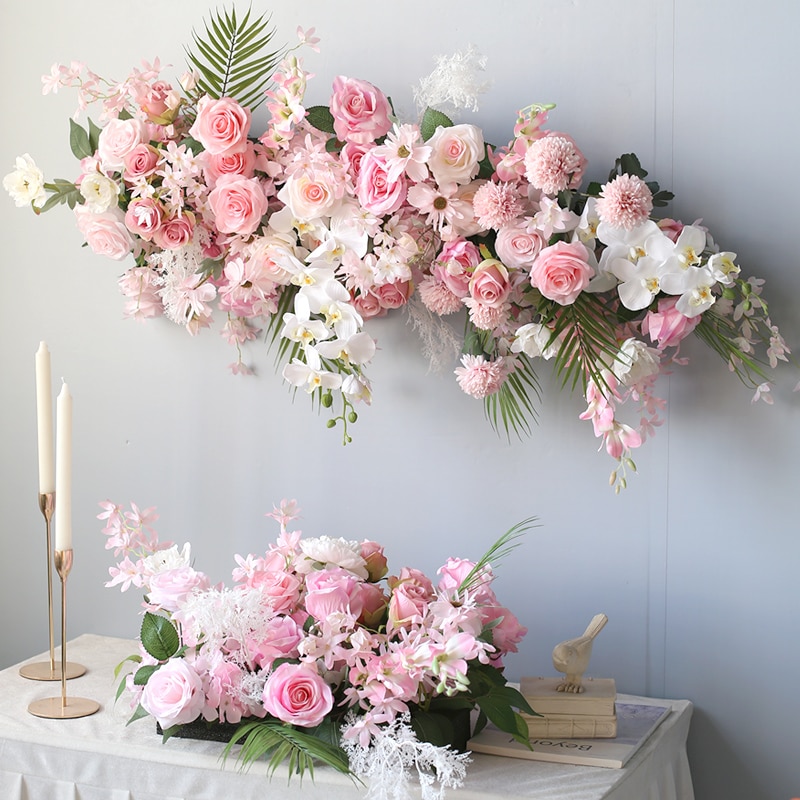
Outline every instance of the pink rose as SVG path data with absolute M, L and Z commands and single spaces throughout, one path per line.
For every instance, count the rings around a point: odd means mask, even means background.
M 360 543 L 360 555 L 365 560 L 368 573 L 368 580 L 373 583 L 382 579 L 386 574 L 388 570 L 387 560 L 382 546 L 376 542 L 369 540 L 365 540 Z
M 499 651 L 493 655 L 494 659 L 510 652 L 517 652 L 517 645 L 527 633 L 527 628 L 521 625 L 517 617 L 508 608 L 497 606 L 486 606 L 481 609 L 481 616 L 484 626 L 496 622 L 491 630 L 493 646 Z
M 138 119 L 111 119 L 99 134 L 97 154 L 105 170 L 121 170 L 124 165 L 124 159 L 136 147 L 143 142 L 143 125 Z
M 218 180 L 216 186 L 210 193 L 208 199 L 209 205 L 214 215 L 216 227 L 221 233 L 233 233 L 249 235 L 257 229 L 268 208 L 267 198 L 258 180 L 254 178 L 249 179 L 236 175 L 223 175 Z
M 333 707 L 333 697 L 330 687 L 313 668 L 305 664 L 282 663 L 267 679 L 263 692 L 263 705 L 267 712 L 285 723 L 305 727 L 313 727 L 320 724 Z
M 164 210 L 158 201 L 151 198 L 134 198 L 129 204 L 125 214 L 125 224 L 132 233 L 147 241 L 151 241 L 156 231 L 160 228 L 164 215 Z
M 360 588 L 361 581 L 351 572 L 339 566 L 312 572 L 306 577 L 306 588 L 305 607 L 309 614 L 317 620 L 323 620 L 332 613 L 344 613 L 358 619 L 362 610 Z
M 541 233 L 530 225 L 530 220 L 524 220 L 504 226 L 499 230 L 495 243 L 495 249 L 498 256 L 503 263 L 510 268 L 530 268 L 537 256 L 546 243 Z
M 279 615 L 269 621 L 265 632 L 267 637 L 262 641 L 253 642 L 250 647 L 255 664 L 260 668 L 269 668 L 277 658 L 292 658 L 298 655 L 297 647 L 304 635 L 301 627 L 291 617 Z
M 662 350 L 668 347 L 677 346 L 685 337 L 689 335 L 700 322 L 701 315 L 691 318 L 687 317 L 676 309 L 677 297 L 659 298 L 656 311 L 649 311 L 642 322 L 642 332 L 649 335 L 651 340 Z
M 189 131 L 190 135 L 199 141 L 208 153 L 216 155 L 245 149 L 251 118 L 251 112 L 231 98 L 225 97 L 215 100 L 205 95 L 199 102 L 195 121 Z
M 387 167 L 384 159 L 375 155 L 374 150 L 366 153 L 361 160 L 359 172 L 356 184 L 356 192 L 359 202 L 363 208 L 378 217 L 389 215 L 400 209 L 406 198 L 407 188 L 405 178 L 401 175 L 394 181 L 388 180 Z
M 359 144 L 352 142 L 348 142 L 342 147 L 341 154 L 341 159 L 351 177 L 355 180 L 358 176 L 362 159 L 368 149 L 368 145 Z
M 357 312 L 365 319 L 380 317 L 387 313 L 387 309 L 382 306 L 378 297 L 373 292 L 368 292 L 364 294 L 360 294 L 353 299 L 352 303 Z
M 588 253 L 585 246 L 580 242 L 568 243 L 561 241 L 543 249 L 537 257 L 531 269 L 531 283 L 545 297 L 562 305 L 569 305 L 574 303 L 579 294 L 585 289 L 594 273 L 594 269 L 588 262 Z
M 330 103 L 330 110 L 334 120 L 334 130 L 338 139 L 345 142 L 353 142 L 357 144 L 369 144 L 389 132 L 392 123 L 390 119 L 391 109 L 386 96 L 372 84 L 362 80 L 352 79 L 338 75 L 333 82 L 333 92 Z
M 437 572 L 441 577 L 438 583 L 438 588 L 442 591 L 450 594 L 456 592 L 475 566 L 474 562 L 458 558 L 450 558 Z M 474 583 L 473 589 L 476 599 L 481 603 L 495 604 L 496 599 L 490 585 L 493 578 L 490 568 L 483 573 L 482 578 Z
M 205 700 L 201 678 L 183 657 L 169 660 L 152 674 L 144 688 L 140 702 L 145 711 L 156 719 L 163 729 L 178 725 L 183 725 L 193 721 L 201 714 Z
M 380 586 L 374 583 L 367 583 L 365 582 L 360 584 L 360 599 L 362 607 L 362 611 L 358 619 L 359 623 L 373 629 L 377 629 L 381 622 L 387 607 L 387 598 L 384 592 Z
M 300 598 L 301 582 L 296 575 L 280 570 L 256 570 L 253 575 L 248 581 L 248 585 L 258 588 L 261 592 L 266 602 L 275 613 L 287 613 L 294 608 Z
M 102 213 L 93 213 L 84 206 L 78 205 L 75 210 L 78 227 L 92 251 L 97 254 L 106 256 L 115 260 L 123 260 L 131 250 L 133 241 L 125 224 L 123 212 L 118 208 L 114 208 Z
M 255 169 L 256 155 L 252 143 L 247 142 L 243 150 L 235 152 L 227 152 L 220 154 L 205 153 L 205 164 L 204 175 L 209 186 L 213 187 L 221 175 L 237 175 L 247 178 L 253 178 Z
M 446 243 L 443 247 L 435 263 L 434 270 L 434 276 L 448 288 L 452 294 L 459 298 L 465 298 L 469 293 L 469 280 L 472 270 L 481 262 L 482 258 L 476 245 L 462 238 L 459 238 Z
M 399 629 L 421 624 L 426 614 L 431 596 L 424 587 L 412 582 L 402 582 L 394 587 L 389 601 L 387 625 L 387 631 L 392 632 Z
M 178 249 L 186 245 L 192 240 L 195 224 L 195 218 L 192 212 L 185 211 L 181 214 L 166 218 L 154 233 L 153 239 L 158 246 L 164 249 Z
M 137 102 L 150 121 L 159 124 L 168 124 L 173 121 L 179 100 L 177 93 L 168 82 L 158 80 L 150 85 L 140 89 L 137 93 L 136 98 Z
M 151 605 L 170 612 L 175 612 L 190 594 L 196 590 L 208 589 L 210 583 L 208 577 L 188 566 L 184 566 L 159 572 L 150 578 L 147 594 L 148 601 Z
M 313 220 L 323 216 L 329 216 L 339 198 L 337 194 L 336 187 L 331 184 L 323 173 L 317 174 L 296 173 L 290 176 L 278 194 L 278 198 L 288 207 L 295 218 L 301 220 Z
M 393 283 L 388 283 L 374 287 L 372 291 L 377 298 L 382 308 L 391 310 L 398 308 L 406 304 L 413 291 L 413 284 L 409 281 L 397 281 Z
M 483 135 L 480 129 L 471 124 L 461 124 L 448 127 L 438 127 L 427 143 L 433 149 L 428 164 L 437 182 L 440 186 L 446 183 L 468 184 L 479 171 L 479 162 L 484 158 L 485 150 Z
M 125 155 L 123 160 L 125 180 L 130 182 L 133 179 L 145 177 L 152 174 L 156 169 L 160 158 L 160 154 L 151 144 L 141 143 L 137 145 Z
M 508 296 L 511 289 L 508 272 L 501 262 L 495 259 L 487 259 L 480 263 L 475 269 L 469 282 L 469 291 L 472 298 L 483 305 L 493 308 L 500 308 Z

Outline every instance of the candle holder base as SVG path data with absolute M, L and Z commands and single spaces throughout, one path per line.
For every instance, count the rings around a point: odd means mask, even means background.
M 77 697 L 48 697 L 29 703 L 28 712 L 35 716 L 50 719 L 71 719 L 89 716 L 100 710 L 100 704 L 93 700 Z
M 37 662 L 23 665 L 19 670 L 19 674 L 26 679 L 41 681 L 60 681 L 62 676 L 61 673 L 61 664 L 57 663 L 53 666 L 48 662 Z M 79 677 L 85 674 L 87 670 L 85 666 L 74 662 L 67 662 L 66 667 L 66 679 L 69 680 Z

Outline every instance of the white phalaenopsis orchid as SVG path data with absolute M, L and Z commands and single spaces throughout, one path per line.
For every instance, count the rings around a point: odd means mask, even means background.
M 686 317 L 693 318 L 701 314 L 714 304 L 716 298 L 712 290 L 717 281 L 709 267 L 689 267 L 682 273 L 676 273 L 672 272 L 663 276 L 661 280 L 662 290 L 668 294 L 681 295 L 676 304 L 676 309 Z

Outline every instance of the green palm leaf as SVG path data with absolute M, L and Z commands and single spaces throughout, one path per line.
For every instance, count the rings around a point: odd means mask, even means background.
M 270 17 L 264 14 L 251 22 L 249 9 L 240 22 L 237 18 L 236 9 L 229 11 L 218 11 L 205 25 L 205 36 L 192 32 L 195 50 L 186 49 L 189 65 L 199 73 L 198 89 L 213 98 L 230 97 L 252 110 L 264 101 L 266 88 L 283 53 L 283 48 L 266 52 L 275 32 L 274 28 L 268 29 Z
M 531 434 L 530 421 L 536 421 L 537 413 L 531 394 L 541 401 L 541 394 L 539 382 L 531 360 L 526 356 L 522 355 L 517 359 L 515 371 L 508 375 L 498 392 L 487 396 L 484 400 L 485 415 L 494 429 L 499 432 L 501 425 L 509 439 L 512 431 L 519 439 Z
M 227 758 L 235 744 L 243 742 L 238 758 L 243 768 L 247 768 L 255 761 L 264 756 L 269 756 L 268 768 L 271 775 L 282 763 L 287 762 L 290 775 L 297 774 L 302 778 L 307 770 L 313 779 L 314 761 L 320 761 L 342 773 L 350 774 L 349 761 L 343 750 L 336 744 L 326 740 L 329 736 L 328 730 L 322 731 L 316 736 L 313 729 L 302 731 L 274 720 L 259 720 L 244 723 L 239 727 L 223 752 L 223 758 Z

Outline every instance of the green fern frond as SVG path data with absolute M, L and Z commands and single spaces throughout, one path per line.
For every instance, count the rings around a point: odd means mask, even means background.
M 531 529 L 538 526 L 538 517 L 532 516 L 516 524 L 499 538 L 481 557 L 460 584 L 459 592 L 471 590 L 481 581 L 484 569 L 491 564 L 494 568 L 519 546 L 521 537 Z
M 522 354 L 517 360 L 515 371 L 510 374 L 497 392 L 484 398 L 485 415 L 494 429 L 499 433 L 501 426 L 509 439 L 512 432 L 520 439 L 531 434 L 531 422 L 535 422 L 537 418 L 536 408 L 531 397 L 533 394 L 540 402 L 541 398 L 540 384 L 531 360 Z
M 205 35 L 201 36 L 193 30 L 194 50 L 187 48 L 186 52 L 189 65 L 199 73 L 198 89 L 213 98 L 230 97 L 252 110 L 258 107 L 265 99 L 265 91 L 283 54 L 283 48 L 266 52 L 275 34 L 275 28 L 269 29 L 270 16 L 264 14 L 251 22 L 249 8 L 241 21 L 237 20 L 236 10 L 218 11 L 205 24 Z
M 349 761 L 343 750 L 337 745 L 321 738 L 310 731 L 305 732 L 279 722 L 270 720 L 259 720 L 242 723 L 223 752 L 223 759 L 227 759 L 236 743 L 242 743 L 238 758 L 243 770 L 247 768 L 255 761 L 265 756 L 269 755 L 268 770 L 271 776 L 281 764 L 286 761 L 290 776 L 297 773 L 302 778 L 307 770 L 313 779 L 314 761 L 319 761 L 345 774 L 350 774 Z
M 562 386 L 570 385 L 572 391 L 579 383 L 583 390 L 590 379 L 601 387 L 607 385 L 602 371 L 612 366 L 619 349 L 617 338 L 617 320 L 608 305 L 602 302 L 598 295 L 584 293 L 578 296 L 573 304 L 564 306 L 549 302 L 542 312 L 543 321 L 553 332 L 552 341 L 562 340 L 554 362 L 556 373 L 562 377 Z

